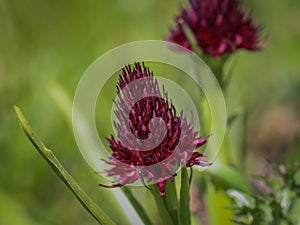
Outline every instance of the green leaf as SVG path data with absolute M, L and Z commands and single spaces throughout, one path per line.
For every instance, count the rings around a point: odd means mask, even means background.
M 28 122 L 21 111 L 18 106 L 14 106 L 14 108 L 21 126 L 28 138 L 34 146 L 47 162 L 51 168 L 71 191 L 79 201 L 86 210 L 97 220 L 99 224 L 107 225 L 111 225 L 115 224 L 99 207 L 83 190 L 74 179 L 62 165 L 50 149 L 45 146 L 40 139 L 32 130 Z
M 183 167 L 181 171 L 181 187 L 180 192 L 179 211 L 179 218 L 181 223 L 179 224 L 190 225 L 191 223 L 191 219 L 189 203 L 189 179 L 188 172 L 186 167 Z
M 163 196 L 163 200 L 166 206 L 168 211 L 172 218 L 175 224 L 175 225 L 179 224 L 178 217 L 178 201 L 177 196 L 175 183 L 173 182 L 166 182 L 165 187 L 165 196 Z
M 169 214 L 167 209 L 162 198 L 162 196 L 160 196 L 159 191 L 156 185 L 151 185 L 149 186 L 153 197 L 157 207 L 162 223 L 162 224 L 167 225 L 172 225 L 174 224 L 170 215 Z
M 152 223 L 150 219 L 145 211 L 143 207 L 137 200 L 133 195 L 129 188 L 125 187 L 122 188 L 122 189 L 124 193 L 134 208 L 145 225 L 152 225 Z

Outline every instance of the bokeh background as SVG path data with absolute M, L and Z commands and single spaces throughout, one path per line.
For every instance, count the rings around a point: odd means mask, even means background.
M 20 106 L 35 130 L 92 198 L 119 224 L 129 224 L 110 191 L 96 186 L 101 180 L 83 160 L 76 146 L 71 125 L 71 105 L 76 86 L 85 70 L 96 58 L 110 49 L 125 43 L 138 40 L 156 39 L 160 40 L 167 36 L 168 30 L 172 25 L 174 16 L 179 12 L 181 1 L 135 0 L 96 1 L 92 0 L 81 1 L 39 0 L 26 1 L 18 0 L 0 0 L 0 224 L 32 225 L 36 224 L 55 225 L 71 224 L 76 225 L 97 223 L 83 208 L 49 168 L 22 133 L 13 110 L 14 103 Z M 276 162 L 291 162 L 300 160 L 300 29 L 300 0 L 280 0 L 250 0 L 245 4 L 253 10 L 254 19 L 264 26 L 263 36 L 269 36 L 269 42 L 265 50 L 257 53 L 239 52 L 228 64 L 228 68 L 234 65 L 233 77 L 226 96 L 229 116 L 238 112 L 247 111 L 247 116 L 240 117 L 233 123 L 230 131 L 231 147 L 228 153 L 231 157 L 230 165 L 249 174 L 264 172 L 266 159 Z M 210 207 L 215 210 L 214 220 L 211 224 L 229 224 L 230 212 L 223 207 L 231 202 L 222 195 L 217 202 L 211 202 Z M 152 216 L 153 220 L 159 223 L 157 213 L 146 191 L 135 188 L 142 202 Z M 111 107 L 111 95 L 103 95 L 103 112 Z M 99 128 L 109 134 L 111 127 L 110 121 L 100 121 Z M 202 205 L 194 200 L 194 208 L 204 218 Z M 202 194 L 200 190 L 193 189 L 193 199 Z M 245 142 L 241 141 L 241 137 L 246 132 L 247 138 Z M 247 124 L 247 130 L 241 128 L 245 120 Z

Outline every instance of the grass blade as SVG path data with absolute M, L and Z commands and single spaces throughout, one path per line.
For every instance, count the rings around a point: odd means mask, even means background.
M 66 170 L 50 149 L 45 146 L 40 139 L 32 130 L 28 122 L 21 111 L 19 107 L 14 106 L 14 108 L 21 126 L 27 136 L 31 142 L 47 162 L 51 168 L 58 176 L 63 182 L 72 192 L 76 197 L 82 205 L 100 224 L 107 225 L 113 225 L 115 224 L 96 204 L 83 190 L 74 179 Z

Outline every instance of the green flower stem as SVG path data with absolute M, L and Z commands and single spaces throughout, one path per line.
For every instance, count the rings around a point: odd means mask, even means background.
M 186 167 L 183 167 L 181 171 L 181 182 L 180 197 L 179 212 L 180 224 L 189 225 L 191 224 L 191 219 L 189 203 L 189 197 L 190 199 L 189 192 L 189 179 L 188 172 Z
M 127 187 L 123 187 L 122 189 L 124 194 L 125 194 L 128 199 L 134 208 L 145 225 L 153 225 L 150 219 L 145 211 L 143 207 L 137 200 L 133 195 L 129 188 Z
M 226 80 L 224 76 L 224 66 L 230 57 L 230 54 L 226 54 L 217 58 L 215 58 L 211 56 L 206 54 L 201 54 L 203 55 L 199 55 L 211 69 L 211 70 L 215 76 L 219 83 L 219 84 L 223 91 L 224 93 L 226 90 L 227 84 Z
M 182 23 L 181 24 L 181 25 L 183 29 L 184 33 L 188 40 L 191 45 L 191 48 L 193 52 L 199 56 L 201 55 L 201 51 L 198 46 L 197 41 L 194 36 L 193 32 L 189 26 L 189 25 L 184 22 Z
M 153 185 L 149 186 L 153 197 L 157 207 L 161 220 L 162 224 L 167 225 L 174 225 L 174 223 L 164 203 L 162 196 L 160 196 L 159 191 L 156 185 Z
M 175 182 L 166 182 L 165 187 L 165 197 L 164 195 L 163 200 L 167 209 L 173 220 L 175 225 L 177 225 L 179 224 L 178 217 L 178 201 L 177 197 L 176 188 Z
M 28 122 L 21 111 L 18 106 L 14 106 L 14 108 L 21 126 L 27 136 L 31 142 L 47 162 L 51 168 L 58 176 L 63 182 L 72 192 L 76 197 L 85 209 L 97 220 L 99 224 L 108 225 L 113 225 L 115 224 L 96 204 L 83 190 L 74 179 L 66 170 L 50 149 L 45 146 L 40 139 L 32 130 Z

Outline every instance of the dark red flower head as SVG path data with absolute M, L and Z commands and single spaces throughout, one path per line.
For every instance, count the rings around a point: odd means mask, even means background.
M 214 56 L 215 57 L 219 56 L 225 53 L 230 53 L 238 49 L 259 50 L 264 46 L 259 42 L 258 37 L 260 29 L 260 26 L 254 24 L 251 19 L 241 7 L 241 0 L 190 0 L 190 7 L 182 10 L 181 14 L 177 17 L 175 29 L 171 29 L 170 35 L 167 40 L 178 44 L 191 50 L 191 44 L 187 37 L 186 33 L 184 31 L 184 25 L 189 28 L 192 33 L 193 34 L 198 46 L 203 52 Z
M 205 160 L 203 154 L 194 150 L 198 148 L 207 141 L 207 137 L 197 137 L 197 132 L 194 131 L 193 123 L 188 123 L 181 112 L 179 116 L 176 110 L 164 89 L 161 94 L 156 78 L 154 79 L 153 74 L 144 64 L 136 63 L 133 68 L 129 65 L 122 70 L 117 87 L 118 100 L 114 102 L 116 107 L 115 114 L 118 121 L 114 123 L 117 133 L 117 139 L 112 135 L 107 140 L 112 150 L 112 155 L 106 162 L 113 167 L 105 171 L 107 175 L 113 177 L 115 182 L 112 186 L 100 185 L 106 187 L 118 187 L 138 181 L 156 183 L 159 189 L 162 196 L 166 179 L 172 182 L 177 170 L 183 165 L 189 166 L 198 165 L 204 166 L 209 165 Z

